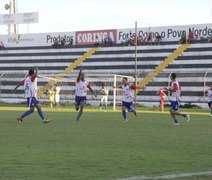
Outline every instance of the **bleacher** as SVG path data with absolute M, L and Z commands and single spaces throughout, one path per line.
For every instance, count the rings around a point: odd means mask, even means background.
M 19 102 L 24 101 L 23 89 L 18 90 L 16 94 L 12 94 L 12 90 L 17 84 L 27 73 L 29 68 L 39 67 L 39 73 L 43 75 L 50 76 L 59 75 L 68 66 L 90 49 L 90 47 L 74 47 L 69 48 L 54 49 L 49 47 L 8 48 L 0 51 L 0 77 L 0 100 L 10 102 Z M 207 105 L 203 96 L 204 86 L 205 85 L 209 86 L 212 82 L 212 74 L 211 70 L 212 64 L 212 44 L 204 43 L 196 43 L 191 45 L 188 49 L 163 71 L 148 84 L 144 90 L 139 91 L 137 98 L 137 102 L 142 105 L 149 106 L 158 106 L 158 101 L 159 97 L 156 93 L 159 88 L 169 85 L 169 74 L 172 72 L 176 72 L 180 83 L 182 87 L 182 104 L 196 104 L 203 107 Z M 114 46 L 112 47 L 100 47 L 94 54 L 89 57 L 81 64 L 68 74 L 64 75 L 68 82 L 61 82 L 61 99 L 64 101 L 69 101 L 73 102 L 74 98 L 75 80 L 82 65 L 86 75 L 86 79 L 92 83 L 96 91 L 100 90 L 101 82 L 105 81 L 112 86 L 113 82 L 113 74 L 121 74 L 130 76 L 134 76 L 135 70 L 135 46 Z M 175 43 L 170 44 L 146 46 L 137 46 L 137 56 L 138 80 L 142 79 L 156 67 L 180 45 Z M 38 89 L 44 86 L 49 80 L 42 78 L 38 80 Z M 110 86 L 110 94 L 109 99 L 112 103 L 113 96 L 112 91 L 113 87 Z M 43 95 L 40 99 L 47 100 L 47 96 Z

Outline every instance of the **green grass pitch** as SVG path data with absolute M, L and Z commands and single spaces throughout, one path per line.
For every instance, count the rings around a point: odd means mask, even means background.
M 41 180 L 63 179 L 68 180 L 72 179 L 77 180 L 114 179 L 118 179 L 137 176 L 149 176 L 151 177 L 172 174 L 208 171 L 212 171 L 212 118 L 207 114 L 191 114 L 191 122 L 186 122 L 183 118 L 179 118 L 181 126 L 174 126 L 169 113 L 163 113 L 139 112 L 137 118 L 128 113 L 128 123 L 124 124 L 122 120 L 121 112 L 85 112 L 79 122 L 75 121 L 76 112 L 71 111 L 48 111 L 44 109 L 46 116 L 51 117 L 53 122 L 46 124 L 42 124 L 36 112 L 25 119 L 23 125 L 18 125 L 15 118 L 23 112 L 26 108 L 13 110 L 0 110 L 0 179 L 7 180 L 15 179 L 20 180 L 26 179 Z M 186 178 L 189 179 L 199 179 L 200 177 Z M 208 179 L 212 178 L 207 176 L 201 178 Z

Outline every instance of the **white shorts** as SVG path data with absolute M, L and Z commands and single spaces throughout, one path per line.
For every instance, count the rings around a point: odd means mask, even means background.
M 103 97 L 102 95 L 101 102 L 101 103 L 105 102 L 107 105 L 108 97 L 109 96 L 105 95 Z
M 55 94 L 55 102 L 58 103 L 59 103 L 60 99 L 60 94 Z

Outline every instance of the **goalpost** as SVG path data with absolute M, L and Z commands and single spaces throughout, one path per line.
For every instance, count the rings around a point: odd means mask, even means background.
M 76 75 L 65 75 L 62 77 L 58 79 L 58 75 L 51 75 L 45 74 L 43 75 L 39 75 L 39 82 L 46 82 L 47 85 L 49 81 L 51 81 L 58 82 L 60 87 L 61 87 L 61 94 L 60 98 L 62 103 L 71 103 L 71 104 L 75 102 L 75 91 Z M 103 81 L 110 90 L 112 93 L 113 87 L 113 75 L 112 78 L 109 76 L 112 76 L 107 74 L 107 75 L 100 77 L 99 75 L 93 74 L 89 74 L 88 78 L 87 76 L 86 78 L 97 96 L 96 98 L 89 90 L 87 92 L 88 104 L 92 106 L 99 107 L 101 97 L 100 91 L 102 86 Z M 48 96 L 45 95 L 47 94 L 43 94 L 40 98 L 48 101 Z
M 122 82 L 123 77 L 127 77 L 129 83 L 134 83 L 136 79 L 132 76 L 123 75 L 117 74 L 105 74 L 101 76 L 97 74 L 90 74 L 89 77 L 86 77 L 90 83 L 93 89 L 97 95 L 97 98 L 94 97 L 92 93 L 88 90 L 88 97 L 89 101 L 88 102 L 90 105 L 98 107 L 101 99 L 101 95 L 100 92 L 102 85 L 103 81 L 105 83 L 109 90 L 109 94 L 108 101 L 113 106 L 113 110 L 115 110 L 117 106 L 117 104 L 121 104 L 122 98 L 122 90 L 118 88 L 113 88 L 115 87 L 123 83 Z M 60 79 L 58 80 L 59 84 L 63 87 L 60 89 L 64 92 L 61 93 L 61 98 L 63 101 L 70 102 L 74 102 L 75 92 L 75 81 L 76 77 L 68 76 L 67 75 Z M 54 76 L 52 77 L 53 76 L 48 77 L 40 75 L 41 78 L 48 80 L 55 80 Z M 132 91 L 132 97 L 134 97 L 134 93 Z
M 135 78 L 132 76 L 128 76 L 124 75 L 114 74 L 114 80 L 113 84 L 114 88 L 113 91 L 113 110 L 116 110 L 116 107 L 118 103 L 121 103 L 122 95 L 122 90 L 115 87 L 117 86 L 117 85 L 122 83 L 122 81 L 123 77 L 127 77 L 129 83 L 133 83 L 135 82 Z M 134 95 L 132 92 L 132 96 L 134 97 Z
M 86 78 L 90 83 L 93 89 L 97 95 L 97 98 L 93 96 L 93 94 L 88 91 L 88 99 L 89 99 L 88 103 L 93 106 L 99 107 L 100 102 L 101 98 L 101 93 L 100 93 L 103 82 L 107 86 L 109 90 L 108 103 L 114 110 L 117 108 L 117 105 L 120 105 L 122 100 L 122 91 L 121 89 L 113 88 L 120 85 L 121 85 L 123 77 L 127 77 L 130 84 L 135 82 L 135 78 L 131 76 L 122 75 L 116 74 L 88 74 L 90 75 Z M 49 74 L 45 73 L 43 74 L 39 74 L 38 77 L 38 82 L 36 89 L 39 90 L 41 89 L 48 84 L 49 84 L 49 89 L 46 89 L 44 93 L 39 98 L 41 102 L 48 103 L 49 99 L 48 90 L 53 87 L 58 81 L 60 88 L 61 86 L 61 93 L 60 100 L 61 98 L 61 103 L 74 103 L 75 99 L 75 89 L 76 75 L 72 74 L 66 75 L 58 79 L 58 74 Z M 1 82 L 7 81 L 12 79 L 12 81 L 16 82 L 20 80 L 20 79 L 24 79 L 25 75 L 24 73 L 20 74 L 14 73 L 10 74 L 5 74 L 1 77 L 0 82 L 0 93 L 2 93 L 2 90 L 7 91 L 13 87 L 10 85 L 5 86 L 1 86 Z M 25 100 L 24 95 L 24 91 L 21 92 L 15 95 L 4 95 L 5 99 L 9 100 L 11 102 L 21 102 Z M 50 84 L 49 83 L 50 81 L 55 82 Z M 132 98 L 133 96 L 134 95 L 132 91 Z M 3 94 L 0 94 L 1 98 Z M 23 88 L 21 89 L 19 90 L 23 90 Z

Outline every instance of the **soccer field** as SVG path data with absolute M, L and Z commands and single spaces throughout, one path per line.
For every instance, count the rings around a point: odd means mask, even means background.
M 79 122 L 75 121 L 76 112 L 66 111 L 47 111 L 44 109 L 46 115 L 52 118 L 52 122 L 48 124 L 42 124 L 36 112 L 25 119 L 23 125 L 19 125 L 16 121 L 16 117 L 24 111 L 24 109 L 11 111 L 5 110 L 0 110 L 0 138 L 0 179 L 6 180 L 17 179 L 36 179 L 34 180 L 63 179 L 67 180 L 74 179 L 84 180 L 107 179 L 120 179 L 134 177 L 138 179 L 149 179 L 146 177 L 158 177 L 171 174 L 194 173 L 212 171 L 212 118 L 205 114 L 191 114 L 191 121 L 187 122 L 182 118 L 180 118 L 180 126 L 174 126 L 168 113 L 163 113 L 139 112 L 137 118 L 128 113 L 128 123 L 123 124 L 122 119 L 121 112 L 85 112 Z M 200 176 L 194 176 L 180 179 L 212 179 L 211 175 L 202 175 Z

